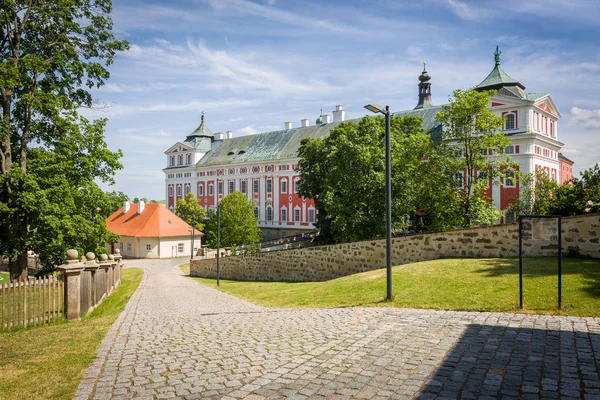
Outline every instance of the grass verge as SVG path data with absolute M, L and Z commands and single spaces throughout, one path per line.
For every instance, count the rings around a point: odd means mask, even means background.
M 46 326 L 26 329 L 0 334 L 0 399 L 19 399 L 23 398 L 50 399 L 59 399 L 72 398 L 84 372 L 94 358 L 98 347 L 112 324 L 123 310 L 142 279 L 143 270 L 139 268 L 124 269 L 121 284 L 101 305 L 79 321 L 65 321 Z
M 385 270 L 383 269 L 353 275 L 324 282 L 289 283 L 285 282 L 250 282 L 221 280 L 220 290 L 260 305 L 275 307 L 319 307 L 384 306 L 457 310 L 492 311 L 518 311 L 518 259 L 441 259 L 393 267 L 393 301 L 385 302 Z M 600 316 L 600 260 L 582 259 L 563 259 L 563 306 L 560 311 L 557 307 L 557 258 L 526 258 L 524 262 L 524 313 L 572 315 L 581 316 Z M 217 288 L 215 279 L 191 278 L 210 287 Z M 182 271 L 189 276 L 189 265 L 182 266 Z

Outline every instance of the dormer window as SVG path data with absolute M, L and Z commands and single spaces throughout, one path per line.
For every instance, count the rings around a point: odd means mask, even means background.
M 191 154 L 187 154 L 186 157 L 186 164 L 191 164 L 192 160 L 192 156 Z
M 505 125 L 504 129 L 507 130 L 512 130 L 516 129 L 516 116 L 514 113 L 510 113 L 505 115 Z
M 183 155 L 179 155 L 178 158 L 178 165 L 183 165 Z
M 169 166 L 174 166 L 175 164 L 175 156 L 173 155 L 171 156 L 169 156 Z
M 238 153 L 238 155 L 242 155 L 246 153 L 244 150 L 240 150 Z
M 236 154 L 232 151 L 231 151 L 230 152 L 229 151 L 227 155 L 229 156 L 232 156 Z

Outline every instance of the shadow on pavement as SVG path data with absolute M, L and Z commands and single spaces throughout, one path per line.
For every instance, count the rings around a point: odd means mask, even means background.
M 502 327 L 473 324 L 468 327 L 440 366 L 421 390 L 418 399 L 448 398 L 457 399 L 494 399 L 583 398 L 600 398 L 600 376 L 599 372 L 600 350 L 600 335 L 595 333 L 566 331 L 562 330 Z

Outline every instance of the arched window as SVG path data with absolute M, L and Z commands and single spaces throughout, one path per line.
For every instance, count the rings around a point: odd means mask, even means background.
M 183 165 L 183 155 L 179 155 L 178 158 L 178 165 Z
M 175 164 L 175 156 L 170 156 L 169 159 L 169 166 L 174 166 Z
M 454 174 L 454 178 L 455 186 L 458 188 L 463 189 L 464 187 L 464 176 L 462 171 L 459 171 Z
M 199 184 L 198 187 L 198 196 L 203 196 L 203 186 L 204 188 L 203 184 Z
M 185 194 L 187 195 L 191 190 L 191 186 L 189 184 L 185 186 Z
M 514 113 L 510 113 L 506 115 L 505 126 L 505 130 L 512 130 L 516 129 L 516 116 Z
M 266 210 L 266 220 L 270 222 L 273 218 L 272 212 L 272 208 L 271 207 L 267 207 Z
M 181 196 L 182 192 L 181 194 L 181 187 L 179 184 L 177 187 L 177 196 Z
M 169 186 L 169 196 L 173 196 L 173 186 Z

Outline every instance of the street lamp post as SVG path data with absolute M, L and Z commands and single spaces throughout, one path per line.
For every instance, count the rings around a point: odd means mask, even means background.
M 194 227 L 190 226 L 191 237 L 190 260 L 193 260 L 194 256 L 194 247 L 195 231 Z
M 390 115 L 389 106 L 385 106 L 385 108 L 378 104 L 369 104 L 364 107 L 374 113 L 380 113 L 384 115 L 385 119 L 385 128 L 386 172 L 386 177 L 385 181 L 386 189 L 386 281 L 387 293 L 386 300 L 392 300 L 392 276 L 391 229 L 391 152 Z
M 217 205 L 217 272 L 216 276 L 217 282 L 217 286 L 221 285 L 220 284 L 220 207 L 221 206 Z

